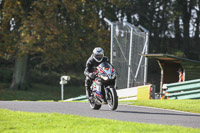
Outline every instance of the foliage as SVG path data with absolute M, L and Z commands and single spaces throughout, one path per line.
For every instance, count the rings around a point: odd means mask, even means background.
M 29 72 L 30 73 L 29 77 L 30 77 L 31 82 L 36 83 L 52 85 L 58 85 L 60 81 L 60 77 L 64 75 L 67 75 L 71 77 L 70 81 L 69 81 L 68 85 L 73 86 L 84 86 L 85 76 L 84 77 L 83 73 L 63 73 L 61 74 L 54 71 L 48 71 L 34 70 L 31 69 Z
M 7 82 L 12 81 L 12 76 L 13 72 L 12 74 L 13 70 L 10 68 L 2 68 L 1 66 L 0 70 L 0 74 L 1 84 L 3 82 Z
M 199 42 L 200 37 L 199 35 L 200 27 L 199 29 L 200 17 L 199 10 L 200 4 L 198 0 L 175 0 L 177 1 L 172 0 L 168 1 L 162 0 L 154 0 L 146 1 L 148 0 L 137 1 L 139 0 L 126 1 L 112 0 L 112 3 L 117 5 L 118 9 L 118 15 L 121 20 L 125 19 L 132 23 L 136 25 L 140 24 L 150 31 L 150 52 L 161 53 L 167 53 L 174 54 L 176 50 L 180 50 L 185 53 L 186 57 L 193 59 L 200 60 L 197 53 L 200 49 Z
M 162 0 L 141 0 L 124 0 L 126 1 L 112 0 L 108 1 L 104 0 L 99 1 L 81 0 L 72 1 L 68 0 L 1 0 L 0 5 L 0 61 L 14 62 L 16 58 L 26 55 L 29 55 L 28 67 L 31 69 L 48 72 L 52 71 L 60 74 L 73 72 L 83 72 L 85 67 L 85 63 L 87 59 L 91 54 L 94 47 L 99 46 L 103 47 L 107 56 L 109 56 L 110 38 L 110 34 L 107 26 L 103 19 L 105 17 L 113 21 L 127 21 L 136 25 L 140 24 L 150 31 L 150 44 L 149 51 L 155 53 L 167 53 L 199 60 L 200 58 L 199 54 L 200 48 L 199 42 L 200 40 L 199 32 L 200 14 L 200 4 L 198 0 L 172 0 L 168 1 Z
M 61 99 L 61 87 L 59 84 L 55 85 L 36 84 L 33 83 L 28 89 L 29 90 L 12 90 L 9 88 L 9 84 L 5 83 L 0 83 L 0 100 L 26 100 L 30 101 L 47 100 L 53 100 L 57 101 Z M 79 96 L 85 94 L 85 90 L 83 86 L 75 86 L 65 85 L 64 92 L 64 98 L 66 99 Z
M 125 122 L 121 121 L 104 119 L 100 118 L 92 118 L 80 116 L 70 115 L 66 114 L 48 113 L 35 113 L 5 110 L 6 109 L 1 109 L 0 112 L 0 132 L 6 133 L 7 132 L 45 132 L 76 132 L 89 133 L 93 132 L 102 133 L 113 133 L 124 132 L 122 133 L 131 132 L 139 133 L 141 132 L 174 133 L 174 132 L 179 133 L 186 133 L 190 132 L 197 133 L 199 132 L 199 129 L 189 128 L 179 126 L 159 125 L 159 126 L 155 124 L 149 124 L 130 122 Z
M 61 1 L 57 0 L 53 1 L 43 0 L 45 1 L 30 1 L 29 5 L 24 1 L 15 1 L 9 0 L 7 1 L 3 1 L 1 5 L 2 7 L 2 13 L 3 14 L 1 21 L 2 21 L 1 25 L 2 29 L 1 33 L 6 37 L 2 37 L 1 45 L 5 46 L 4 49 L 10 54 L 14 56 L 16 55 L 16 51 L 18 51 L 22 54 L 30 54 L 32 58 L 36 57 L 40 59 L 39 64 L 36 65 L 39 67 L 45 67 L 51 69 L 60 66 L 72 64 L 79 62 L 83 64 L 83 60 L 86 61 L 94 47 L 100 45 L 98 46 L 108 47 L 108 41 L 104 40 L 102 36 L 108 36 L 107 32 L 104 28 L 100 28 L 99 22 L 98 11 L 98 7 L 99 5 L 93 2 L 77 1 L 72 2 L 67 0 Z M 9 42 L 11 40 L 13 40 L 9 38 L 15 38 L 16 41 Z M 12 19 L 13 21 L 14 25 L 9 25 Z M 14 47 L 8 47 L 8 42 L 12 46 Z M 15 52 L 10 52 L 13 48 Z M 5 52 L 1 50 L 3 56 Z M 3 33 L 9 32 L 9 34 L 3 34 Z M 11 34 L 12 36 L 8 38 Z

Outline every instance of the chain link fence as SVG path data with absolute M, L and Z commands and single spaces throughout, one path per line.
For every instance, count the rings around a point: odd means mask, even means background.
M 104 20 L 109 23 L 111 26 L 111 64 L 113 64 L 117 71 L 117 77 L 116 84 L 118 88 L 119 89 L 132 87 L 146 84 L 147 76 L 147 59 L 144 57 L 140 55 L 144 54 L 147 54 L 148 50 L 148 42 L 149 38 L 147 30 L 141 26 L 137 27 L 127 22 L 112 22 L 106 19 Z

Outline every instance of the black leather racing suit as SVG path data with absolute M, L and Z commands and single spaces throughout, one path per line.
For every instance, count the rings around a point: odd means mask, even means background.
M 90 73 L 94 73 L 92 72 L 96 71 L 96 67 L 103 62 L 109 62 L 109 61 L 108 57 L 104 56 L 101 62 L 97 62 L 92 56 L 87 60 L 86 65 L 86 67 L 84 73 L 86 77 L 85 82 L 86 89 L 87 88 L 89 88 L 91 84 L 93 79 L 90 77 L 89 78 Z

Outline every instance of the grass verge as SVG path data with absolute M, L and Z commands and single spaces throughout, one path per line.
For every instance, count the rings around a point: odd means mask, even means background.
M 46 132 L 50 133 L 54 132 L 65 133 L 116 133 L 128 133 L 132 132 L 137 133 L 146 132 L 151 133 L 175 133 L 173 132 L 180 133 L 199 133 L 200 129 L 196 128 L 189 128 L 178 126 L 161 125 L 151 124 L 138 123 L 132 122 L 126 122 L 115 120 L 111 120 L 99 118 L 93 118 L 71 115 L 66 114 L 48 113 L 32 113 L 16 111 L 12 111 L 4 109 L 0 109 L 0 132 L 2 133 L 13 132 L 18 132 L 22 133 L 29 132 L 27 133 L 38 132 L 44 133 Z
M 133 100 L 129 101 L 123 101 L 120 103 L 126 103 L 130 105 L 135 105 L 144 106 L 160 108 L 166 109 L 170 109 L 182 111 L 196 113 L 200 113 L 200 100 Z
M 29 101 L 48 100 L 57 101 L 61 99 L 61 89 L 60 85 L 56 86 L 52 86 L 43 84 L 32 84 L 32 87 L 28 88 L 28 90 L 13 90 L 9 88 L 9 84 L 3 83 L 1 83 L 0 86 L 0 100 L 25 100 Z M 79 96 L 84 94 L 85 92 L 84 86 L 71 86 L 65 85 L 64 92 L 64 97 L 65 99 L 74 97 Z

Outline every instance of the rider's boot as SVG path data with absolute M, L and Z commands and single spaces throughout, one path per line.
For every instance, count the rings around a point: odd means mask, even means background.
M 86 86 L 86 96 L 89 100 L 91 97 L 90 87 Z

